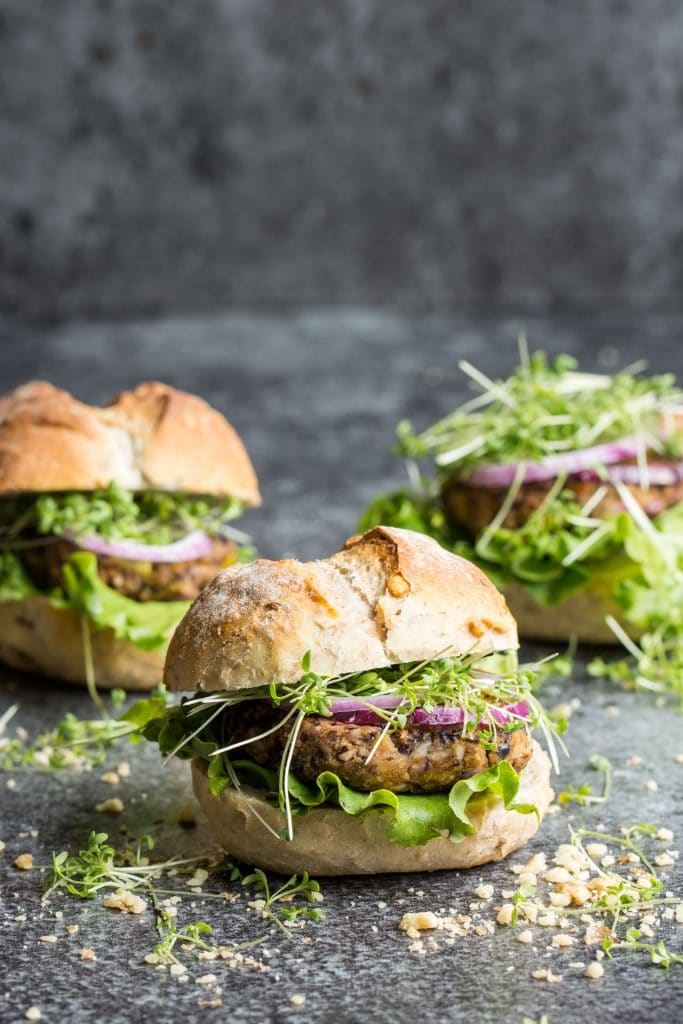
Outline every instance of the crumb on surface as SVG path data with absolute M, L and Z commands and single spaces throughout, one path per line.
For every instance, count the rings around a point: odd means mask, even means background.
M 93 949 L 89 948 L 82 948 L 79 953 L 80 960 L 86 962 L 91 962 L 97 959 L 96 953 Z
M 123 888 L 119 888 L 113 893 L 104 898 L 104 906 L 109 908 L 118 910 L 124 913 L 141 914 L 147 909 L 147 902 L 138 895 Z
M 120 780 L 119 774 L 116 771 L 111 770 L 104 772 L 100 778 L 101 781 L 109 785 L 115 785 L 119 784 Z
M 33 855 L 29 853 L 18 855 L 14 862 L 14 866 L 18 869 L 23 871 L 27 871 L 33 869 Z
M 598 979 L 603 977 L 604 973 L 604 966 L 596 960 L 589 964 L 585 971 L 585 976 L 592 979 Z
M 33 1021 L 38 1021 L 42 1019 L 42 1013 L 39 1007 L 33 1005 L 26 1010 L 24 1015 L 26 1020 Z
M 295 1006 L 303 1006 L 306 1001 L 306 997 L 301 994 L 294 994 L 290 996 L 290 1002 Z
M 123 801 L 117 797 L 112 798 L 108 798 L 95 806 L 95 811 L 114 815 L 120 814 L 124 809 Z

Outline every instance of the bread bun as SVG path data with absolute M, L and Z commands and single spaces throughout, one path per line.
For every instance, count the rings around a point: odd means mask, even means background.
M 168 651 L 164 681 L 173 690 L 239 690 L 271 681 L 292 682 L 302 677 L 301 661 L 310 650 L 312 671 L 328 676 L 432 658 L 442 653 L 465 654 L 471 652 L 482 654 L 518 648 L 516 624 L 501 594 L 475 565 L 443 549 L 431 538 L 415 532 L 378 526 L 360 537 L 351 538 L 338 553 L 325 560 L 306 563 L 289 560 L 275 562 L 263 560 L 226 569 L 205 588 L 177 628 Z
M 21 600 L 0 603 L 0 661 L 14 668 L 82 685 L 85 679 L 85 666 L 81 615 L 72 609 L 54 608 L 45 597 L 31 596 Z M 117 639 L 112 629 L 101 630 L 90 627 L 92 655 L 96 683 L 99 689 L 124 688 L 130 691 L 151 689 L 160 683 L 163 672 L 163 652 L 143 650 L 124 640 Z
M 250 505 L 260 504 L 258 483 L 246 449 L 230 423 L 202 399 L 159 382 L 139 384 L 134 390 L 121 393 L 108 407 L 89 406 L 75 399 L 71 394 L 46 382 L 29 382 L 0 398 L 0 492 L 87 490 L 102 488 L 113 482 L 129 490 L 160 490 L 236 497 Z
M 192 765 L 194 791 L 221 845 L 233 856 L 247 863 L 255 863 L 266 869 L 288 874 L 308 872 L 315 875 L 353 875 L 467 868 L 502 859 L 526 843 L 540 826 L 535 815 L 506 810 L 501 800 L 491 796 L 477 803 L 468 814 L 476 831 L 457 844 L 440 837 L 421 846 L 405 847 L 392 843 L 386 834 L 387 822 L 385 815 L 375 809 L 355 818 L 336 807 L 327 805 L 311 809 L 307 815 L 294 818 L 294 838 L 292 842 L 274 837 L 256 816 L 255 811 L 279 834 L 286 828 L 286 818 L 279 809 L 268 802 L 261 791 L 248 787 L 226 789 L 220 796 L 214 796 L 208 788 L 207 761 L 193 760 Z M 549 758 L 534 740 L 532 757 L 522 773 L 518 801 L 535 805 L 542 817 L 552 799 Z
M 633 639 L 638 639 L 643 631 L 623 619 L 623 610 L 610 598 L 609 593 L 588 585 L 555 605 L 540 605 L 524 587 L 514 583 L 505 586 L 504 593 L 512 613 L 517 621 L 519 633 L 523 638 L 560 643 L 575 637 L 580 643 L 603 644 L 614 644 L 620 642 L 604 620 L 607 615 L 613 616 Z

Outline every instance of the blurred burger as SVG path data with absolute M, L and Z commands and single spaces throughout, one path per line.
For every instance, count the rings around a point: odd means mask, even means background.
M 506 380 L 492 380 L 465 361 L 459 365 L 473 380 L 481 393 L 417 436 L 406 422 L 399 427 L 400 451 L 411 460 L 431 457 L 436 472 L 426 479 L 414 472 L 414 489 L 378 497 L 360 520 L 363 529 L 379 521 L 429 532 L 447 547 L 474 560 L 504 592 L 524 636 L 558 641 L 571 637 L 594 643 L 639 636 L 644 629 L 670 628 L 671 608 L 679 608 L 683 599 L 683 438 L 682 426 L 683 398 L 671 375 L 645 377 L 637 366 L 613 376 L 581 372 L 572 358 L 562 355 L 550 364 L 541 352 L 529 359 L 523 351 L 522 365 Z
M 245 506 L 260 504 L 257 479 L 243 444 L 228 421 L 201 399 L 158 382 L 140 384 L 104 408 L 90 406 L 46 382 L 29 382 L 0 399 L 0 660 L 13 667 L 78 683 L 93 677 L 99 687 L 151 688 L 161 680 L 165 650 L 173 630 L 202 588 L 226 565 L 251 557 L 246 537 L 230 525 Z
M 533 671 L 516 668 L 517 630 L 504 599 L 481 571 L 420 533 L 380 527 L 350 540 L 331 558 L 311 563 L 259 561 L 226 569 L 205 589 L 184 618 L 170 643 L 164 678 L 169 689 L 194 691 L 194 695 L 144 724 L 145 736 L 158 742 L 162 752 L 191 759 L 195 792 L 222 844 L 235 857 L 276 871 L 336 875 L 467 867 L 502 858 L 530 839 L 551 799 L 549 757 L 531 737 L 532 728 L 541 723 L 552 741 L 552 729 L 531 689 Z

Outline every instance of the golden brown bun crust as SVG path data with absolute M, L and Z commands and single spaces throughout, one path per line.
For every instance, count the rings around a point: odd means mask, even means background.
M 78 684 L 85 684 L 84 657 L 81 616 L 71 609 L 56 609 L 42 596 L 32 596 L 19 601 L 0 603 L 0 661 L 14 668 Z M 97 688 L 109 689 L 117 687 L 132 691 L 153 689 L 160 682 L 163 671 L 163 652 L 145 651 L 124 640 L 117 639 L 111 629 L 97 630 L 91 628 L 91 644 Z
M 503 590 L 512 612 L 518 623 L 519 635 L 524 638 L 553 642 L 565 642 L 574 637 L 581 643 L 608 644 L 618 644 L 618 640 L 605 621 L 605 616 L 612 615 L 632 638 L 638 639 L 643 631 L 623 619 L 623 611 L 610 599 L 609 594 L 587 585 L 557 604 L 548 606 L 540 605 L 527 590 L 517 584 L 508 584 Z
M 206 776 L 207 762 L 195 759 L 192 763 L 194 791 L 220 842 L 229 853 L 246 863 L 286 874 L 342 875 L 421 871 L 467 868 L 502 859 L 526 843 L 538 828 L 537 816 L 506 810 L 499 799 L 492 797 L 469 814 L 476 831 L 458 844 L 438 837 L 423 846 L 405 847 L 392 843 L 386 835 L 387 817 L 374 810 L 355 818 L 332 806 L 312 809 L 306 817 L 294 817 L 295 838 L 292 842 L 277 839 L 266 829 L 249 808 L 250 803 L 278 834 L 286 825 L 285 817 L 279 809 L 267 802 L 259 790 L 244 787 L 239 795 L 232 787 L 218 796 L 211 795 Z M 553 798 L 550 782 L 550 761 L 545 753 L 535 741 L 533 756 L 522 773 L 518 801 L 535 805 L 542 816 Z
M 173 690 L 237 690 L 274 681 L 293 682 L 302 677 L 301 658 L 310 650 L 312 670 L 326 676 L 436 657 L 440 652 L 484 654 L 518 648 L 516 625 L 503 598 L 484 574 L 471 563 L 442 549 L 433 539 L 415 532 L 379 526 L 351 540 L 331 558 L 315 562 L 265 561 L 230 567 L 218 575 L 203 591 L 179 625 L 170 644 L 165 671 L 165 684 Z
M 72 395 L 45 382 L 36 381 L 24 384 L 0 399 L 0 492 L 71 490 L 89 490 L 104 487 L 113 482 L 131 490 L 161 490 L 237 497 L 254 506 L 261 501 L 252 463 L 238 435 L 226 419 L 202 399 L 159 382 L 141 383 L 133 390 L 121 393 L 108 407 L 94 407 L 78 401 Z

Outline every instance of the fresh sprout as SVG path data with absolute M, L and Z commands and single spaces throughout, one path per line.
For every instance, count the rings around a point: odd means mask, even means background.
M 628 367 L 614 376 L 578 372 L 575 359 L 564 354 L 550 363 L 542 352 L 529 355 L 524 342 L 520 346 L 520 367 L 506 380 L 493 380 L 464 359 L 458 366 L 481 391 L 479 395 L 417 436 L 406 422 L 399 426 L 400 449 L 404 455 L 415 459 L 432 454 L 437 466 L 449 474 L 464 474 L 475 464 L 535 461 L 566 451 L 585 449 L 594 445 L 634 436 L 641 439 L 638 461 L 643 482 L 647 480 L 646 447 L 662 449 L 660 417 L 683 406 L 683 394 L 675 387 L 673 375 L 639 377 L 645 364 Z
M 262 896 L 251 904 L 264 918 L 273 922 L 287 934 L 291 934 L 291 926 L 299 919 L 318 921 L 325 917 L 325 911 L 318 905 L 324 900 L 319 883 L 304 872 L 301 878 L 295 875 L 274 891 L 265 872 L 257 867 L 251 873 L 243 877 L 242 885 L 251 887 Z M 297 897 L 305 902 L 296 904 Z
M 6 735 L 8 725 L 20 707 L 16 704 L 9 707 L 0 718 L 0 771 L 15 772 L 29 771 L 48 772 L 65 769 L 77 771 L 87 770 L 102 763 L 114 743 L 126 737 L 131 737 L 138 730 L 128 722 L 115 720 L 108 716 L 101 720 L 84 720 L 69 712 L 53 728 L 39 735 L 30 743 L 16 736 L 12 737 Z
M 299 919 L 319 922 L 325 915 L 319 904 L 324 900 L 319 883 L 306 873 L 300 878 L 295 875 L 274 890 L 265 872 L 257 868 L 247 874 L 236 864 L 227 858 L 217 862 L 207 861 L 206 856 L 186 858 L 175 856 L 163 861 L 150 861 L 149 855 L 155 846 L 152 836 L 146 835 L 136 840 L 131 839 L 123 849 L 114 849 L 106 833 L 91 832 L 85 849 L 75 854 L 64 851 L 53 853 L 51 870 L 45 881 L 45 899 L 61 889 L 80 899 L 93 899 L 107 891 L 144 894 L 153 909 L 159 941 L 145 959 L 149 963 L 182 964 L 175 951 L 179 942 L 184 951 L 198 951 L 224 957 L 252 948 L 266 941 L 266 935 L 245 943 L 215 946 L 206 941 L 213 928 L 203 921 L 177 925 L 172 914 L 163 904 L 161 896 L 196 899 L 226 899 L 226 893 L 204 892 L 198 894 L 191 877 L 187 888 L 176 885 L 163 888 L 164 880 L 191 876 L 197 868 L 205 868 L 212 875 L 227 874 L 230 882 L 252 888 L 260 896 L 251 906 L 260 912 L 262 918 L 274 924 L 287 935 L 291 935 L 292 924 Z
M 570 785 L 557 796 L 558 803 L 565 805 L 573 802 L 581 806 L 602 804 L 608 800 L 611 788 L 613 765 L 607 758 L 602 755 L 597 754 L 591 756 L 589 760 L 589 766 L 603 775 L 602 790 L 601 794 L 594 794 L 592 785 L 586 784 L 581 784 L 576 788 Z

